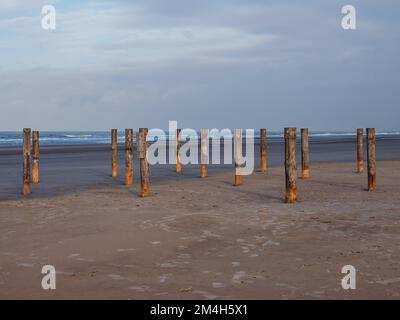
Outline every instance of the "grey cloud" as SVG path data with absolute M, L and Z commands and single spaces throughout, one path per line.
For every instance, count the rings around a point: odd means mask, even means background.
M 55 34 L 44 34 L 40 31 L 30 31 L 30 40 L 18 35 L 0 36 L 0 47 L 11 48 L 7 55 L 3 50 L 0 57 L 10 65 L 0 67 L 0 107 L 8 116 L 0 119 L 0 128 L 15 129 L 26 126 L 48 129 L 107 129 L 111 127 L 143 126 L 167 128 L 167 120 L 177 120 L 184 126 L 197 127 L 266 127 L 277 130 L 288 125 L 309 127 L 313 130 L 337 130 L 352 129 L 359 126 L 374 126 L 384 129 L 398 129 L 399 105 L 400 99 L 397 93 L 400 82 L 394 70 L 399 66 L 399 22 L 396 18 L 400 10 L 400 4 L 384 0 L 377 6 L 371 1 L 352 1 L 357 9 L 358 27 L 357 31 L 344 31 L 340 26 L 340 10 L 345 1 L 227 1 L 113 1 L 103 6 L 97 1 L 88 1 L 77 10 L 59 12 L 59 28 Z M 26 28 L 32 23 L 27 16 Z

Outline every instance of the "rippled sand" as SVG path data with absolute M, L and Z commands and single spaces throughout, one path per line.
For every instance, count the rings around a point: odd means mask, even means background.
M 201 179 L 195 175 L 178 177 L 170 167 L 166 175 L 175 178 L 155 180 L 152 184 L 152 197 L 143 199 L 138 197 L 138 184 L 129 189 L 119 183 L 69 189 L 52 195 L 39 192 L 40 185 L 31 197 L 1 200 L 0 205 L 0 298 L 43 298 L 200 299 L 256 299 L 337 298 L 341 299 L 362 298 L 400 298 L 400 186 L 400 161 L 379 161 L 378 166 L 378 190 L 374 193 L 365 192 L 367 174 L 357 175 L 353 162 L 313 164 L 309 181 L 298 180 L 300 203 L 293 205 L 284 204 L 284 174 L 282 166 L 272 167 L 266 175 L 259 172 L 243 179 L 243 187 L 232 187 L 233 177 L 231 172 L 213 172 L 209 178 Z M 52 291 L 41 290 L 41 267 L 46 264 L 54 265 L 57 272 L 57 289 Z M 344 291 L 341 286 L 341 267 L 350 264 L 357 268 L 357 290 Z

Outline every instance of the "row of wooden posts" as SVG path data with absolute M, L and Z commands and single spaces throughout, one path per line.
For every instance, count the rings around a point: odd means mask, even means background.
M 35 183 L 39 183 L 40 179 L 39 174 L 39 131 L 33 131 L 32 136 L 32 150 L 31 147 L 31 129 L 25 128 L 23 131 L 23 185 L 22 192 L 25 196 L 31 193 L 30 182 Z M 297 183 L 297 165 L 296 158 L 297 128 L 284 128 L 285 152 L 286 203 L 296 203 L 298 198 Z M 140 128 L 136 135 L 137 149 L 137 153 L 140 163 L 140 196 L 145 197 L 150 196 L 150 179 L 149 166 L 146 155 L 147 153 L 147 140 L 148 128 Z M 376 164 L 375 153 L 376 137 L 374 128 L 367 128 L 367 155 L 368 191 L 375 191 L 376 187 Z M 125 165 L 125 184 L 130 187 L 133 183 L 134 172 L 133 163 L 133 129 L 125 129 L 125 152 L 126 156 Z M 309 143 L 308 132 L 308 128 L 301 128 L 301 150 L 302 178 L 307 180 L 310 176 Z M 234 137 L 235 153 L 235 172 L 234 185 L 239 187 L 242 183 L 242 176 L 239 171 L 241 166 L 236 159 L 242 158 L 242 140 L 241 129 L 235 129 Z M 203 178 L 207 176 L 208 149 L 208 129 L 201 129 L 201 163 L 200 176 Z M 260 129 L 260 155 L 261 161 L 260 166 L 261 172 L 267 172 L 267 133 L 265 128 Z M 363 147 L 363 129 L 358 128 L 357 131 L 357 172 L 361 174 L 364 170 Z M 118 176 L 117 163 L 117 129 L 111 129 L 111 143 L 112 157 L 111 161 L 112 167 L 112 177 Z M 176 172 L 180 174 L 182 167 L 179 155 L 181 144 L 181 129 L 176 129 Z M 30 163 L 31 153 L 33 158 L 32 167 L 32 175 Z
M 139 159 L 140 165 L 140 174 L 141 184 L 140 194 L 142 197 L 146 197 L 150 195 L 150 180 L 149 165 L 146 157 L 147 151 L 147 140 L 148 128 L 140 128 L 136 135 L 137 153 Z M 133 129 L 125 129 L 125 158 L 126 156 L 125 164 L 125 184 L 130 187 L 133 183 L 134 172 L 133 163 Z M 117 162 L 117 157 L 118 153 L 117 146 L 117 129 L 111 129 L 111 138 L 112 160 L 111 159 L 112 167 L 112 177 L 117 177 L 118 173 Z

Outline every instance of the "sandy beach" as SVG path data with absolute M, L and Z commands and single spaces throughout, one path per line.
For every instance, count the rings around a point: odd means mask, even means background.
M 210 166 L 208 178 L 199 179 L 199 166 L 184 166 L 181 175 L 175 174 L 173 165 L 151 167 L 151 198 L 138 198 L 138 164 L 135 158 L 135 185 L 129 188 L 123 185 L 124 155 L 121 149 L 119 156 L 119 178 L 110 177 L 110 146 L 49 147 L 41 150 L 41 184 L 32 186 L 32 196 L 20 196 L 22 157 L 18 148 L 0 149 L 0 299 L 34 299 L 38 298 L 59 299 L 300 299 L 354 299 L 359 298 L 400 299 L 400 202 L 398 182 L 400 178 L 400 141 L 378 141 L 378 191 L 366 192 L 367 175 L 355 173 L 355 143 L 311 144 L 311 178 L 306 181 L 298 178 L 299 203 L 292 205 L 284 203 L 283 145 L 279 143 L 269 145 L 269 169 L 267 173 L 256 172 L 243 178 L 243 186 L 233 187 L 233 169 L 230 165 Z M 46 291 L 41 288 L 41 267 L 48 264 L 53 265 L 57 272 L 57 290 Z M 341 286 L 343 265 L 354 265 L 357 271 L 357 290 L 344 290 Z

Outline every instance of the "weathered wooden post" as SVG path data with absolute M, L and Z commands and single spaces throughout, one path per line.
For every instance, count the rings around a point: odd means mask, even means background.
M 242 130 L 240 129 L 235 129 L 234 134 L 234 153 L 235 173 L 235 177 L 234 186 L 240 186 L 242 183 L 241 170 L 242 150 Z
M 112 156 L 112 177 L 117 177 L 118 173 L 117 162 L 118 153 L 117 142 L 117 129 L 111 129 L 111 138 Z
M 203 178 L 207 176 L 207 165 L 209 162 L 209 138 L 208 133 L 209 135 L 208 129 L 201 129 L 201 178 Z
M 358 128 L 357 131 L 357 172 L 360 173 L 364 172 L 363 150 L 363 130 L 362 128 Z
M 126 129 L 125 132 L 125 146 L 126 160 L 125 181 L 125 185 L 130 186 L 133 184 L 134 169 L 133 168 L 133 129 Z
M 266 129 L 265 128 L 261 128 L 263 129 L 260 129 L 260 147 L 261 165 L 261 172 L 267 172 L 267 143 L 266 139 L 267 139 L 266 133 Z
M 286 186 L 286 203 L 293 203 L 297 202 L 297 175 L 296 152 L 296 128 L 284 128 L 285 146 L 285 164 Z
M 181 135 L 181 129 L 177 128 L 179 129 L 176 129 L 176 172 L 179 173 L 181 172 L 181 165 L 179 151 L 180 153 L 181 141 L 180 143 Z
M 308 128 L 302 128 L 301 131 L 301 144 L 302 164 L 302 175 L 303 179 L 308 179 L 310 175 L 309 166 L 309 147 L 308 132 Z
M 146 197 L 150 195 L 149 167 L 147 159 L 147 138 L 148 128 L 140 128 L 137 134 L 137 153 L 140 160 L 140 168 L 141 186 L 140 193 L 141 197 Z
M 376 135 L 375 128 L 367 128 L 367 159 L 368 181 L 368 191 L 375 191 L 376 189 Z
M 27 195 L 31 194 L 30 181 L 30 154 L 31 130 L 30 128 L 24 128 L 23 131 L 23 184 L 22 193 L 23 195 Z
M 32 182 L 36 184 L 40 182 L 39 167 L 39 132 L 37 131 L 33 131 L 32 134 L 32 156 L 33 160 L 32 167 Z

